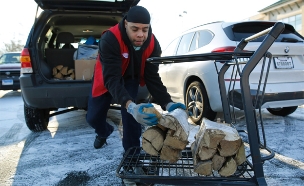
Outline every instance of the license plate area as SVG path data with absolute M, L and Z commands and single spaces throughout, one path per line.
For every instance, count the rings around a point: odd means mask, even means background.
M 274 59 L 274 62 L 275 68 L 280 69 L 290 69 L 294 68 L 294 66 L 293 62 L 292 57 L 287 57 L 283 56 L 285 57 L 276 57 L 272 58 Z
M 13 85 L 13 79 L 3 79 L 2 81 L 2 85 Z

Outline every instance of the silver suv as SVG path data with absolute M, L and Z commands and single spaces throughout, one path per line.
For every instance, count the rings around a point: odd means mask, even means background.
M 266 108 L 271 113 L 275 115 L 285 116 L 294 112 L 298 106 L 304 104 L 304 38 L 300 34 L 296 32 L 293 26 L 286 24 L 284 31 L 273 44 L 268 51 L 273 54 L 272 62 L 270 66 L 269 75 L 265 92 L 265 97 L 261 108 Z M 222 106 L 218 82 L 218 77 L 216 67 L 213 61 L 198 61 L 191 62 L 164 64 L 159 65 L 159 72 L 162 80 L 173 100 L 177 102 L 184 102 L 193 114 L 190 119 L 199 125 L 203 117 L 213 120 L 216 116 L 216 112 L 222 112 Z M 242 22 L 215 22 L 195 27 L 183 33 L 178 37 L 172 41 L 164 51 L 162 56 L 188 55 L 193 54 L 216 52 L 233 52 L 237 45 L 241 40 L 266 29 L 274 25 L 276 22 L 256 21 L 246 21 Z M 261 66 L 260 62 L 250 75 L 250 89 L 257 89 Z M 248 43 L 244 49 L 248 51 L 255 51 L 265 37 L 261 37 Z M 231 72 L 229 69 L 225 75 L 226 87 L 229 87 Z M 222 67 L 218 66 L 219 70 Z

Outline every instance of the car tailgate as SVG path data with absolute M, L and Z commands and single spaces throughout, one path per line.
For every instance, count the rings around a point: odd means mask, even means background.
M 270 71 L 269 76 L 267 82 L 270 83 L 277 83 L 300 82 L 304 82 L 304 43 L 295 43 L 275 42 L 268 51 L 272 54 L 272 57 L 270 67 Z M 262 59 L 256 67 L 251 74 L 251 83 L 258 83 L 258 78 L 259 80 L 260 73 L 262 66 Z M 253 42 L 248 44 L 244 49 L 252 51 L 256 50 L 260 43 L 255 43 Z
M 131 6 L 137 5 L 140 0 L 35 0 L 35 1 L 41 9 L 60 10 L 83 10 L 87 11 L 90 10 L 94 11 L 113 12 L 127 12 Z

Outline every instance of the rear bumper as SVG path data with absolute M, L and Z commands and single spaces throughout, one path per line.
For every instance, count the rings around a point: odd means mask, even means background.
M 22 75 L 20 78 L 20 82 L 23 99 L 26 104 L 31 107 L 43 109 L 51 108 L 61 108 L 74 107 L 86 109 L 87 105 L 88 97 L 90 92 L 91 86 L 91 82 L 71 83 L 43 83 L 41 84 L 33 83 L 34 79 L 33 75 Z
M 19 90 L 20 88 L 20 83 L 19 82 L 17 83 L 13 82 L 15 83 L 12 85 L 2 85 L 1 83 L 0 88 L 0 90 Z
M 304 91 L 291 92 L 271 93 L 266 93 L 263 98 L 263 101 L 261 95 L 259 95 L 257 101 L 256 100 L 256 90 L 251 90 L 251 97 L 245 99 L 251 99 L 253 104 L 257 103 L 256 108 L 259 108 L 260 105 L 263 108 L 271 108 L 289 106 L 298 106 L 304 104 Z M 230 105 L 231 105 L 238 108 L 242 110 L 244 109 L 244 106 L 242 102 L 242 98 L 240 89 L 238 89 L 229 92 L 230 101 Z
M 18 77 L 17 81 L 15 78 L 13 81 L 13 85 L 2 85 L 2 79 L 0 79 L 0 90 L 19 90 L 20 88 L 20 82 Z
M 66 82 L 44 83 L 34 83 L 36 79 L 34 75 L 30 74 L 25 74 L 20 76 L 20 83 L 23 97 L 24 101 L 28 106 L 36 108 L 45 109 L 49 108 L 50 109 L 63 108 L 72 107 L 76 107 L 80 109 L 86 109 L 90 92 L 91 92 L 91 81 L 77 82 Z M 146 87 L 140 87 L 139 90 L 137 100 L 143 102 L 143 100 L 148 100 L 149 96 L 149 93 Z

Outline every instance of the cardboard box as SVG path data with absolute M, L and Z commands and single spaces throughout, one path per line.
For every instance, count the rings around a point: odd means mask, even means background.
M 75 60 L 75 80 L 91 80 L 94 72 L 94 68 L 96 61 L 97 60 Z

